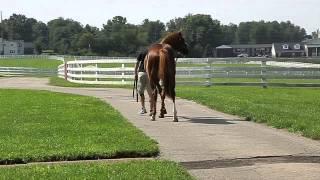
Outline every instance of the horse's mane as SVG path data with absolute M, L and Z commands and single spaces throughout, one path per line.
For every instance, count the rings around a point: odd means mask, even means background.
M 168 44 L 172 45 L 174 44 L 171 44 L 176 42 L 178 37 L 180 36 L 180 32 L 173 32 L 171 33 L 170 33 L 163 38 L 160 43 L 163 44 Z

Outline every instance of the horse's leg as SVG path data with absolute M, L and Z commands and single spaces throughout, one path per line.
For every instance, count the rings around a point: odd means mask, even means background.
M 166 96 L 166 95 L 163 84 L 160 80 L 160 84 L 158 86 L 159 92 L 161 99 L 161 106 L 159 118 L 164 118 L 164 115 L 167 114 L 167 111 L 165 107 L 164 100 Z
M 166 96 L 165 92 L 166 92 L 164 88 L 163 82 L 161 79 L 160 84 L 161 88 L 162 86 L 162 93 L 160 94 L 161 96 L 162 104 L 161 111 L 163 114 L 167 114 L 167 111 L 166 110 L 164 101 Z
M 178 122 L 178 118 L 177 113 L 175 101 L 175 97 L 172 98 L 173 102 L 173 120 L 174 122 Z
M 152 94 L 152 100 L 153 98 L 152 102 L 153 100 L 152 106 L 153 104 L 152 112 L 151 121 L 155 121 L 156 111 L 157 98 L 158 94 L 156 93 L 158 93 L 156 88 L 154 88 Z

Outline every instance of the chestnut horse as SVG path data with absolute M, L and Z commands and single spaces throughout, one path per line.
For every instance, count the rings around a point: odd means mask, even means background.
M 149 47 L 147 55 L 145 59 L 145 69 L 148 75 L 149 80 L 152 91 L 151 103 L 152 111 L 151 116 L 151 120 L 154 121 L 156 114 L 156 107 L 158 92 L 160 93 L 161 99 L 161 108 L 159 118 L 164 118 L 164 114 L 166 114 L 166 111 L 164 101 L 166 95 L 173 100 L 173 121 L 178 122 L 177 112 L 175 102 L 175 80 L 176 68 L 175 55 L 178 51 L 183 54 L 187 54 L 188 50 L 187 46 L 181 32 L 175 32 L 168 35 L 158 44 L 154 44 Z

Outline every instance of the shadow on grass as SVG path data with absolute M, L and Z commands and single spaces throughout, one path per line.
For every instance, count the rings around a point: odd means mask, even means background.
M 53 155 L 44 157 L 36 158 L 27 158 L 29 157 L 24 158 L 4 159 L 0 159 L 0 165 L 6 165 L 21 164 L 25 164 L 33 162 L 50 162 L 65 161 L 69 161 L 90 160 L 109 159 L 113 159 L 134 158 L 146 158 L 155 157 L 159 155 L 159 151 L 147 152 L 142 152 L 126 151 L 122 151 L 120 152 L 116 152 L 113 154 L 98 154 L 92 153 L 94 154 L 78 155 L 69 155 L 71 156 L 65 155 Z

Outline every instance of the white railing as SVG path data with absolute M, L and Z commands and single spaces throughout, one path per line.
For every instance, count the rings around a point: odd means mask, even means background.
M 36 68 L 24 67 L 0 67 L 0 75 L 3 76 L 53 76 L 57 74 L 57 70 L 55 69 Z M 26 60 L 26 61 L 30 59 L 37 59 L 54 60 L 58 60 L 64 62 L 64 57 L 62 56 L 57 56 L 39 55 L 0 55 L 0 60 L 3 59 L 17 59 Z
M 255 83 L 266 87 L 268 78 L 277 79 L 281 78 L 286 79 L 320 79 L 320 69 L 318 64 L 309 64 L 314 61 L 318 63 L 320 59 L 308 59 L 308 63 L 294 62 L 294 59 L 277 59 L 255 58 L 184 58 L 180 58 L 176 63 L 185 65 L 188 67 L 177 67 L 176 79 L 178 84 L 197 85 L 207 85 L 218 84 L 214 82 L 214 78 L 255 78 L 261 79 L 261 83 Z M 82 57 L 82 60 L 71 61 L 67 62 L 63 65 L 59 66 L 58 71 L 58 76 L 71 82 L 87 84 L 132 84 L 133 82 L 134 65 L 137 59 L 133 58 L 109 58 L 85 60 Z M 247 64 L 258 64 L 255 66 L 247 66 Z M 280 62 L 281 66 L 277 66 Z M 229 64 L 237 64 L 234 66 Z M 293 66 L 294 64 L 298 66 Z
M 48 59 L 49 56 L 47 55 L 0 55 L 0 59 Z
M 48 59 L 57 60 L 64 61 L 64 56 L 60 56 L 44 55 L 0 55 L 0 59 Z
M 66 79 L 71 82 L 87 84 L 133 84 L 134 66 L 136 59 L 132 58 L 128 58 L 124 59 L 120 58 L 117 59 L 90 60 L 84 60 L 70 61 L 58 67 L 58 76 Z M 204 67 L 177 67 L 177 78 L 184 79 L 197 78 L 208 79 L 210 78 L 209 71 L 212 69 Z M 203 82 L 200 81 L 199 84 L 208 83 L 207 81 Z
M 57 71 L 56 70 L 48 69 L 29 68 L 27 67 L 0 67 L 0 75 L 3 76 L 51 76 L 56 75 Z

